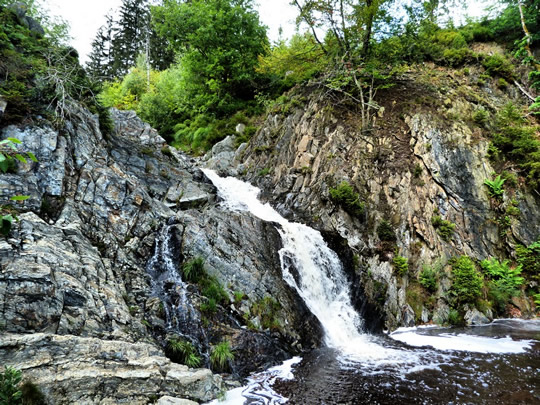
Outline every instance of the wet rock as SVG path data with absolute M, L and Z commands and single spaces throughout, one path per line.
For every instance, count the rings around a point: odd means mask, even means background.
M 490 321 L 486 316 L 475 308 L 471 309 L 469 309 L 465 314 L 464 319 L 467 325 L 480 325 L 489 323 Z

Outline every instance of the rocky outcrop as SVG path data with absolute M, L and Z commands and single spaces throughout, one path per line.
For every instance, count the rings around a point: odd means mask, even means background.
M 234 290 L 246 294 L 241 303 L 220 306 L 218 312 L 190 329 L 205 328 L 204 339 L 198 342 L 204 365 L 208 366 L 209 346 L 227 338 L 237 355 L 230 368 L 238 376 L 287 358 L 291 353 L 318 344 L 317 322 L 311 326 L 309 313 L 297 295 L 281 280 L 279 261 L 272 247 L 279 242 L 275 229 L 246 213 L 232 215 L 217 208 L 215 190 L 191 159 L 167 146 L 162 138 L 132 112 L 112 111 L 115 128 L 111 134 L 101 134 L 96 116 L 77 105 L 71 105 L 63 128 L 59 130 L 44 120 L 29 126 L 9 126 L 1 130 L 1 138 L 14 137 L 22 141 L 21 149 L 35 153 L 38 162 L 19 163 L 16 172 L 0 175 L 0 201 L 5 204 L 12 195 L 29 195 L 30 199 L 16 203 L 19 218 L 8 237 L 0 239 L 0 314 L 2 333 L 0 337 L 0 363 L 22 369 L 24 377 L 38 384 L 52 403 L 145 403 L 154 398 L 169 396 L 205 401 L 215 397 L 223 388 L 221 379 L 205 369 L 194 370 L 171 362 L 165 355 L 168 336 L 177 334 L 191 339 L 195 337 L 168 324 L 163 308 L 172 304 L 159 296 L 147 267 L 156 250 L 157 237 L 166 224 L 173 224 L 176 247 L 171 257 L 179 280 L 181 262 L 199 255 L 206 259 L 208 272 L 219 280 L 232 300 Z M 282 328 L 273 332 L 246 329 L 244 319 L 252 304 L 269 295 L 279 298 L 282 307 L 278 315 Z M 196 311 L 201 300 L 198 286 L 183 286 L 166 279 L 172 289 L 187 288 L 187 295 Z
M 244 178 L 262 188 L 264 194 L 284 215 L 329 233 L 338 233 L 355 253 L 362 286 L 373 305 L 384 305 L 387 328 L 391 328 L 432 318 L 446 304 L 443 298 L 437 303 L 421 304 L 414 312 L 408 288 L 415 283 L 424 264 L 442 267 L 440 296 L 449 288 L 447 259 L 460 255 L 468 255 L 479 260 L 489 257 L 499 257 L 519 243 L 530 244 L 538 237 L 538 214 L 540 207 L 538 195 L 520 187 L 510 191 L 505 204 L 512 198 L 518 201 L 520 216 L 512 220 L 510 229 L 501 231 L 484 183 L 495 171 L 487 158 L 488 132 L 470 118 L 479 107 L 493 113 L 508 101 L 521 102 L 519 92 L 492 87 L 480 89 L 474 88 L 474 78 L 482 72 L 471 66 L 471 77 L 456 79 L 454 71 L 438 70 L 435 78 L 427 79 L 421 71 L 401 80 L 390 90 L 380 91 L 377 100 L 381 107 L 373 118 L 373 130 L 361 131 L 359 112 L 343 103 L 333 103 L 316 88 L 303 88 L 290 91 L 291 105 L 305 105 L 269 115 L 253 139 L 237 151 L 230 174 L 243 173 Z M 329 190 L 344 180 L 349 181 L 366 205 L 365 215 L 356 218 L 330 199 Z M 399 278 L 393 271 L 391 262 L 396 250 L 409 259 L 409 274 Z M 376 231 L 382 221 L 387 221 L 396 237 L 397 244 L 385 242 Z M 442 235 L 433 222 L 435 215 L 456 225 L 451 235 Z

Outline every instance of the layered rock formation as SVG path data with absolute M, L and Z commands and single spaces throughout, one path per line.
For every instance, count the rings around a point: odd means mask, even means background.
M 192 325 L 206 330 L 204 341 L 198 342 L 204 365 L 208 366 L 209 346 L 227 338 L 238 355 L 230 366 L 238 377 L 287 357 L 288 353 L 318 343 L 317 325 L 304 329 L 311 319 L 300 299 L 281 281 L 279 262 L 272 244 L 280 244 L 274 228 L 245 213 L 232 215 L 217 208 L 214 188 L 189 158 L 167 147 L 160 136 L 131 112 L 112 112 L 116 127 L 110 135 L 100 133 L 97 117 L 77 105 L 72 105 L 64 126 L 60 131 L 45 121 L 22 127 L 10 126 L 2 129 L 1 138 L 14 137 L 22 141 L 21 148 L 36 155 L 38 163 L 19 164 L 16 173 L 0 175 L 0 198 L 5 203 L 12 195 L 30 195 L 29 199 L 16 205 L 19 220 L 6 238 L 0 239 L 0 363 L 21 369 L 25 379 L 33 380 L 52 403 L 145 403 L 164 395 L 206 401 L 216 397 L 224 388 L 221 378 L 204 369 L 191 369 L 171 362 L 164 353 L 168 337 L 175 334 L 190 337 L 188 332 L 172 328 L 163 308 L 170 310 L 174 303 L 160 299 L 146 266 L 155 252 L 156 236 L 167 223 L 174 224 L 173 260 L 178 279 L 182 261 L 199 255 L 206 258 L 208 272 L 219 280 L 230 296 L 237 290 L 246 293 L 241 307 L 220 307 L 217 314 L 207 315 L 205 325 Z M 251 331 L 241 327 L 242 316 L 249 318 L 249 305 L 269 295 L 279 298 L 281 330 L 275 333 Z M 188 295 L 194 309 L 198 312 L 199 290 L 191 286 Z M 170 279 L 171 288 L 181 288 Z
M 372 129 L 363 131 L 359 110 L 340 95 L 329 98 L 327 92 L 315 87 L 291 90 L 288 105 L 275 107 L 253 139 L 234 153 L 218 146 L 208 164 L 220 170 L 225 162 L 232 162 L 225 172 L 241 176 L 262 188 L 266 198 L 285 215 L 331 234 L 340 234 L 356 256 L 356 273 L 361 279 L 359 287 L 366 290 L 372 304 L 383 307 L 388 328 L 428 321 L 446 322 L 449 308 L 444 296 L 450 286 L 448 259 L 465 254 L 480 260 L 489 257 L 503 257 L 512 252 L 517 244 L 530 244 L 539 237 L 538 218 L 540 203 L 538 193 L 519 186 L 509 191 L 504 204 L 517 199 L 520 215 L 512 220 L 508 230 L 501 228 L 484 182 L 496 173 L 487 156 L 490 126 L 475 124 L 472 117 L 479 109 L 492 116 L 507 102 L 523 103 L 522 95 L 512 87 L 504 90 L 489 84 L 479 88 L 474 83 L 482 68 L 471 67 L 468 78 L 456 71 L 427 67 L 425 71 L 411 72 L 390 89 L 380 91 L 376 99 L 380 106 L 372 121 Z M 412 284 L 418 285 L 418 275 L 424 265 L 434 265 L 442 269 L 437 301 L 427 304 L 410 297 L 408 293 Z M 329 190 L 345 180 L 359 193 L 366 206 L 365 215 L 357 218 L 331 200 Z M 397 276 L 391 267 L 396 247 L 401 255 L 409 259 L 409 274 L 404 277 Z M 387 243 L 378 235 L 377 228 L 384 220 L 389 224 L 397 243 Z M 456 225 L 451 235 L 443 235 L 433 222 L 435 215 Z M 525 299 L 519 306 L 523 315 L 531 314 L 532 303 Z M 466 319 L 477 319 L 471 310 Z

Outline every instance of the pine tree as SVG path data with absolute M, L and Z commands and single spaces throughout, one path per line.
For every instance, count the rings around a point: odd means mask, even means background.
M 114 77 L 112 69 L 114 55 L 113 57 L 112 42 L 117 29 L 113 18 L 110 14 L 106 16 L 107 20 L 106 24 L 99 28 L 95 38 L 92 43 L 92 51 L 89 57 L 89 61 L 87 64 L 87 70 L 90 76 L 96 79 L 103 80 L 112 80 Z

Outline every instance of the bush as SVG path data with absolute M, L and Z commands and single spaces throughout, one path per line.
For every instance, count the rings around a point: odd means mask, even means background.
M 474 52 L 467 48 L 461 48 L 459 49 L 445 49 L 443 52 L 442 57 L 439 61 L 439 63 L 452 67 L 458 67 L 464 65 L 464 64 L 473 62 L 478 59 L 478 55 Z
M 212 366 L 214 370 L 220 371 L 226 371 L 228 368 L 228 363 L 234 359 L 234 355 L 231 350 L 229 341 L 223 341 L 211 348 L 210 361 Z
M 250 311 L 251 315 L 259 317 L 261 325 L 264 329 L 279 329 L 280 325 L 277 319 L 278 314 L 282 306 L 273 298 L 267 296 L 257 301 L 251 306 Z
M 330 188 L 329 192 L 331 200 L 335 203 L 343 207 L 345 211 L 346 211 L 353 216 L 359 217 L 363 214 L 364 210 L 364 204 L 360 202 L 360 198 L 359 194 L 355 192 L 352 186 L 346 181 L 342 181 L 337 188 Z
M 19 387 L 22 377 L 21 371 L 8 366 L 4 366 L 4 372 L 0 374 L 0 405 L 13 405 L 21 403 L 21 399 L 22 393 Z
M 483 127 L 487 124 L 489 116 L 489 114 L 486 110 L 482 109 L 480 109 L 473 113 L 472 118 L 475 123 Z
M 481 265 L 482 269 L 487 273 L 494 282 L 494 283 L 500 291 L 512 296 L 517 296 L 520 292 L 520 288 L 524 282 L 524 278 L 520 276 L 522 268 L 520 264 L 514 268 L 509 267 L 508 260 L 501 262 L 494 258 L 482 260 Z
M 448 323 L 453 326 L 458 326 L 464 324 L 463 319 L 460 314 L 456 309 L 450 309 L 449 313 L 448 314 Z
M 526 173 L 528 182 L 531 187 L 537 187 L 540 183 L 540 141 L 537 137 L 538 129 L 537 125 L 528 124 L 523 117 L 521 112 L 514 104 L 508 103 L 499 111 L 496 117 L 496 130 L 494 133 L 492 141 L 492 150 L 497 152 L 491 154 L 493 158 L 497 158 L 502 155 L 507 159 L 516 162 L 522 170 Z
M 37 385 L 32 382 L 27 380 L 21 385 L 22 401 L 22 405 L 47 405 L 46 399 L 44 395 Z
M 489 75 L 493 77 L 496 76 L 501 76 L 501 77 L 509 80 L 513 80 L 515 76 L 514 68 L 511 62 L 503 56 L 499 54 L 495 54 L 490 56 L 486 56 L 482 62 L 483 65 Z
M 384 220 L 383 219 L 379 225 L 378 224 L 377 230 L 377 234 L 380 240 L 383 241 L 388 242 L 392 242 L 396 241 L 396 236 L 394 231 L 391 225 L 388 221 Z
M 189 367 L 194 368 L 199 367 L 201 362 L 201 358 L 198 353 L 196 349 L 192 343 L 186 340 L 175 338 L 170 338 L 167 343 L 167 348 L 171 353 L 173 355 L 173 359 L 177 359 L 177 361 L 188 366 Z
M 432 293 L 436 292 L 438 288 L 437 277 L 437 272 L 432 268 L 434 267 L 424 265 L 422 270 L 419 276 L 419 282 L 428 292 Z
M 526 247 L 521 245 L 516 248 L 516 254 L 518 263 L 521 267 L 524 273 L 528 274 L 531 278 L 539 282 L 540 282 L 540 238 L 539 240 Z
M 186 281 L 196 283 L 198 282 L 206 276 L 206 272 L 204 266 L 204 259 L 201 257 L 196 257 L 183 264 L 182 268 L 182 272 Z
M 480 297 L 483 285 L 483 281 L 481 275 L 477 270 L 472 260 L 466 256 L 462 256 L 454 262 L 452 266 L 452 283 L 449 292 L 457 306 L 469 303 L 474 303 L 478 297 Z
M 408 269 L 408 259 L 404 257 L 397 255 L 393 258 L 393 261 L 392 261 L 394 269 L 399 276 L 403 276 L 407 273 Z
M 448 242 L 452 240 L 455 228 L 455 224 L 447 220 L 443 220 L 439 215 L 432 216 L 432 224 L 436 230 L 443 240 Z

